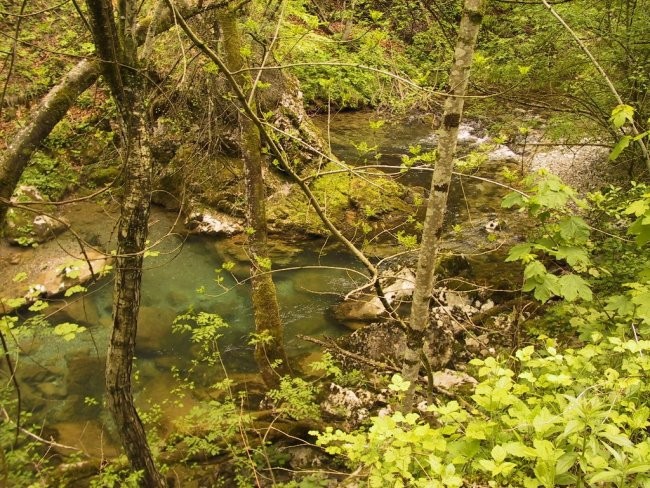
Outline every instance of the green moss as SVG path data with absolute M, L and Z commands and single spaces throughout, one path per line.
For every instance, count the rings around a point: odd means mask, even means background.
M 359 229 L 365 234 L 374 230 L 380 230 L 384 220 L 391 216 L 400 216 L 400 220 L 405 221 L 407 216 L 413 212 L 413 207 L 405 201 L 410 192 L 407 188 L 378 172 L 374 174 L 361 177 L 346 173 L 329 174 L 315 180 L 311 188 L 320 205 L 330 220 L 349 237 L 355 236 L 360 238 Z M 274 195 L 270 200 L 267 212 L 269 220 L 277 227 L 310 234 L 327 235 L 328 231 L 304 195 L 297 188 L 288 195 Z M 324 172 L 341 167 L 332 165 L 324 168 Z
M 71 166 L 68 162 L 61 158 L 47 154 L 43 152 L 36 152 L 22 176 L 20 183 L 21 185 L 32 186 L 37 188 L 41 194 L 52 200 L 58 200 L 78 182 L 79 175 Z

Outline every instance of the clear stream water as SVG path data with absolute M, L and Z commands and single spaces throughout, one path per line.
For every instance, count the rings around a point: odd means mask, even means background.
M 184 399 L 182 407 L 170 401 L 178 382 L 171 370 L 177 367 L 183 377 L 195 352 L 187 336 L 171 334 L 171 323 L 175 316 L 190 309 L 218 313 L 229 325 L 219 343 L 224 363 L 234 377 L 256 381 L 256 368 L 248 338 L 253 326 L 249 289 L 246 283 L 238 284 L 235 277 L 223 272 L 221 287 L 215 283 L 216 269 L 220 269 L 228 252 L 228 241 L 195 237 L 185 239 L 173 234 L 164 238 L 156 248 L 161 255 L 147 258 L 142 290 L 141 330 L 135 366 L 137 373 L 136 397 L 140 407 L 146 409 L 150 403 L 162 404 L 163 424 L 188 411 L 196 401 L 191 397 Z M 105 427 L 109 422 L 105 409 L 101 406 L 103 393 L 103 368 L 110 329 L 112 282 L 107 279 L 53 318 L 54 323 L 70 321 L 86 326 L 87 330 L 71 341 L 36 335 L 22 340 L 21 345 L 28 354 L 21 355 L 19 368 L 26 411 L 34 412 L 34 418 L 63 443 L 80 447 L 93 455 L 109 454 L 115 451 L 115 443 Z M 288 353 L 295 362 L 313 351 L 312 345 L 296 338 L 297 334 L 335 337 L 348 331 L 330 316 L 329 310 L 345 293 L 361 283 L 359 275 L 338 268 L 362 269 L 349 255 L 341 251 L 322 249 L 322 242 L 316 242 L 293 255 L 279 261 L 282 267 L 297 268 L 274 275 L 285 330 Z M 352 142 L 364 140 L 384 154 L 379 161 L 384 164 L 399 166 L 401 155 L 407 153 L 409 146 L 419 144 L 425 149 L 433 148 L 432 129 L 425 124 L 415 123 L 389 124 L 378 130 L 371 129 L 369 123 L 373 116 L 368 114 L 342 114 L 332 117 L 331 141 L 334 152 L 351 164 L 359 163 L 359 154 Z M 457 180 L 452 192 L 450 215 L 454 221 L 466 218 L 469 206 L 461 196 L 470 195 L 476 214 L 488 214 L 499 207 L 498 198 L 504 193 L 484 183 L 469 180 L 461 187 Z M 72 209 L 70 217 L 87 237 L 104 240 L 112 230 L 103 213 L 79 205 Z M 173 227 L 174 216 L 154 209 L 150 233 L 153 242 Z M 204 371 L 205 386 L 221 377 L 219 372 Z M 408 182 L 427 187 L 429 177 L 420 175 Z M 239 267 L 238 279 L 244 279 L 245 268 Z M 327 123 L 325 117 L 316 120 L 322 128 Z M 200 390 L 196 396 L 209 396 L 208 390 Z M 304 266 L 328 266 L 322 269 L 308 268 Z M 201 287 L 205 287 L 205 294 L 195 291 Z

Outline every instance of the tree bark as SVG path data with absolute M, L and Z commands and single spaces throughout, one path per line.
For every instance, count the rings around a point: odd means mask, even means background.
M 444 357 L 451 346 L 449 335 L 441 329 L 428 333 L 429 319 L 429 305 L 435 279 L 435 266 L 453 168 L 453 164 L 457 143 L 457 136 L 463 110 L 474 50 L 482 18 L 484 0 L 465 0 L 454 55 L 454 59 L 449 78 L 449 93 L 445 101 L 443 123 L 439 133 L 438 152 L 439 156 L 435 166 L 427 206 L 416 272 L 416 279 L 407 333 L 407 344 L 402 373 L 403 377 L 411 383 L 403 403 L 404 410 L 410 410 L 422 359 L 428 359 L 433 367 L 442 365 L 435 364 L 435 357 Z M 433 349 L 435 356 L 430 358 L 426 352 L 429 348 Z
M 147 487 L 165 487 L 166 483 L 156 466 L 140 419 L 134 404 L 131 381 L 140 297 L 143 255 L 146 244 L 150 208 L 152 167 L 148 128 L 145 120 L 144 79 L 139 70 L 135 24 L 137 5 L 134 0 L 125 0 L 118 3 L 118 20 L 116 24 L 111 0 L 86 0 L 93 36 L 97 51 L 102 60 L 102 71 L 115 100 L 120 118 L 123 141 L 122 157 L 125 165 L 125 182 L 118 233 L 115 281 L 113 299 L 113 327 L 108 349 L 105 376 L 109 409 L 115 422 L 119 436 L 132 468 L 143 473 L 142 484 Z
M 247 224 L 250 230 L 248 237 L 248 250 L 251 261 L 252 298 L 257 338 L 255 349 L 255 357 L 264 381 L 269 388 L 277 387 L 281 377 L 290 373 L 288 362 L 284 347 L 284 330 L 280 315 L 275 286 L 270 273 L 267 240 L 266 201 L 260 133 L 253 121 L 240 111 L 238 117 L 244 167 Z M 249 71 L 240 71 L 246 67 L 246 62 L 241 53 L 241 36 L 237 24 L 237 19 L 232 11 L 223 10 L 217 13 L 217 18 L 221 28 L 226 65 L 233 74 L 234 81 L 245 91 L 251 90 L 252 78 Z M 256 111 L 255 103 L 251 102 L 251 110 Z

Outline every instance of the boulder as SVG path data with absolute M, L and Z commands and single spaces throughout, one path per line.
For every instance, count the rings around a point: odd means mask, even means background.
M 333 313 L 335 318 L 354 329 L 358 328 L 360 322 L 370 322 L 375 321 L 386 315 L 386 311 L 379 297 L 372 293 L 365 292 L 354 294 L 343 302 L 334 306 Z M 415 285 L 415 275 L 411 269 L 404 267 L 395 272 L 388 270 L 382 273 L 381 281 L 386 301 L 393 306 L 398 306 L 400 301 L 411 296 Z
M 190 233 L 215 236 L 231 236 L 244 232 L 244 227 L 241 221 L 224 213 L 201 206 L 195 206 L 188 214 L 185 221 L 185 225 Z
M 42 205 L 31 206 L 35 211 L 48 212 L 48 214 L 40 214 L 27 210 L 12 208 L 7 212 L 5 235 L 11 244 L 25 246 L 43 243 L 54 238 L 67 229 L 68 225 L 63 219 L 51 217 L 56 209 L 48 204 L 48 200 L 33 186 L 19 186 L 11 199 L 12 203 L 29 202 L 42 202 Z
M 136 353 L 146 355 L 155 354 L 159 354 L 166 349 L 170 348 L 172 340 L 172 323 L 178 314 L 171 308 L 147 307 L 141 307 L 138 317 L 138 328 L 136 342 Z
M 69 242 L 64 239 L 60 243 L 46 243 L 39 247 L 22 250 L 20 258 L 21 265 L 14 269 L 6 267 L 0 259 L 0 298 L 2 302 L 2 312 L 8 313 L 25 304 L 29 304 L 42 297 L 50 298 L 59 295 L 74 286 L 84 284 L 94 278 L 98 278 L 113 258 L 101 252 L 91 249 L 87 249 L 85 255 L 79 251 L 78 244 Z M 18 298 L 23 298 L 25 303 L 11 301 Z

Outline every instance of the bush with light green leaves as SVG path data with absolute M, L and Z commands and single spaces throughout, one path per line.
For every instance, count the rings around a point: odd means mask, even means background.
M 554 177 L 535 175 L 529 194 L 509 195 L 505 206 L 516 205 L 542 221 L 541 231 L 529 242 L 513 248 L 508 259 L 524 263 L 524 287 L 542 302 L 554 296 L 566 299 L 552 309 L 552 318 L 559 330 L 572 331 L 569 345 L 543 334 L 510 357 L 472 359 L 468 370 L 479 380 L 470 398 L 443 402 L 429 407 L 426 413 L 395 414 L 372 418 L 369 428 L 348 433 L 331 429 L 317 435 L 319 444 L 365 476 L 370 487 L 458 487 L 468 484 L 533 488 L 537 487 L 576 486 L 650 487 L 650 282 L 650 263 L 644 251 L 650 234 L 650 192 L 636 192 L 617 213 L 617 218 L 628 216 L 626 232 L 635 238 L 638 266 L 632 279 L 592 292 L 590 279 L 611 276 L 605 268 L 593 265 L 601 243 L 592 243 L 589 223 L 565 210 L 572 201 L 578 209 L 586 206 L 571 189 Z M 552 259 L 560 263 L 558 276 L 547 271 L 542 261 Z M 563 277 L 575 275 L 571 282 L 585 291 L 574 292 L 563 286 Z M 404 389 L 404 381 L 394 377 L 391 390 Z M 531 263 L 545 272 L 531 273 Z M 615 255 L 604 261 L 616 265 Z

